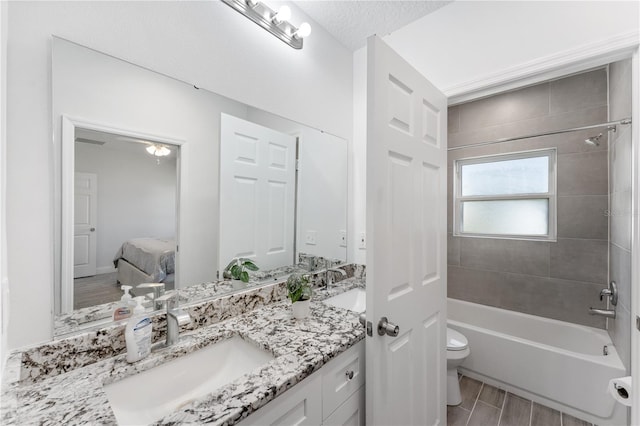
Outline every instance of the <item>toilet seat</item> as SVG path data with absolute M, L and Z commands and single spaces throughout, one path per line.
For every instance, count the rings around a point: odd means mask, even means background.
M 468 341 L 464 335 L 453 329 L 447 328 L 447 351 L 462 351 L 468 348 Z

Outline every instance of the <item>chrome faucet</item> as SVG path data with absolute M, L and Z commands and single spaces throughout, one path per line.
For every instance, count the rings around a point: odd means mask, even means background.
M 601 302 L 605 297 L 609 298 L 609 301 L 612 306 L 616 306 L 618 301 L 618 294 L 616 282 L 612 281 L 609 284 L 608 288 L 602 289 L 599 295 Z M 603 316 L 607 318 L 616 319 L 616 313 L 615 309 L 601 309 L 590 307 L 589 312 L 590 315 L 596 315 Z
M 590 307 L 589 310 L 589 314 L 592 315 L 605 316 L 603 317 L 615 319 L 616 317 L 616 311 L 614 310 L 606 309 L 602 309 Z
M 165 283 L 144 283 L 137 286 L 136 285 L 136 289 L 151 289 L 153 293 L 148 293 L 147 297 L 151 298 L 153 305 L 153 310 L 162 309 L 163 303 L 160 299 L 165 293 Z
M 332 279 L 332 275 L 331 272 L 336 272 L 340 274 L 342 278 L 346 278 L 347 274 L 345 270 L 335 267 L 329 267 L 329 261 L 326 262 L 325 275 L 325 282 L 324 289 L 328 288 L 331 283 Z
M 186 325 L 191 322 L 191 318 L 187 311 L 178 308 L 178 296 L 177 292 L 173 291 L 167 293 L 159 298 L 159 300 L 166 303 L 166 314 L 167 326 L 165 347 L 171 346 L 177 342 L 179 338 L 179 334 L 180 326 Z

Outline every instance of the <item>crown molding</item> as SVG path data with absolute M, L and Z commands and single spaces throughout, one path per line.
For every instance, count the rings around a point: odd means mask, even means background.
M 507 68 L 497 73 L 492 73 L 476 79 L 444 88 L 443 91 L 449 99 L 449 105 L 453 105 L 511 90 L 594 68 L 613 62 L 630 57 L 640 44 L 640 33 L 637 29 L 595 42 L 583 45 Z

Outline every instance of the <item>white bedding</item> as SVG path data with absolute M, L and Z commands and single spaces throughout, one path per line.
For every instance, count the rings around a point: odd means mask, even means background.
M 114 257 L 114 263 L 117 268 L 118 260 L 123 259 L 152 277 L 154 282 L 162 282 L 167 276 L 175 272 L 175 240 L 169 239 L 145 238 L 134 238 L 124 242 Z

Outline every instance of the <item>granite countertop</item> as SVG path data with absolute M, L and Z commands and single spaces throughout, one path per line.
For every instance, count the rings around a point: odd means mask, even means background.
M 159 420 L 156 424 L 210 423 L 216 425 L 231 425 L 239 421 L 319 369 L 324 364 L 364 338 L 364 330 L 358 320 L 358 314 L 321 303 L 322 299 L 364 284 L 358 279 L 348 279 L 326 290 L 315 290 L 310 317 L 298 321 L 292 317 L 290 303 L 286 301 L 276 302 L 218 323 L 182 334 L 178 344 L 152 353 L 148 358 L 129 365 L 122 354 L 37 382 L 5 381 L 2 397 L 2 424 L 115 424 L 116 420 L 102 386 L 154 367 L 170 360 L 217 342 L 237 336 L 272 353 L 275 359 L 212 393 L 183 406 L 177 411 Z M 9 361 L 4 375 L 16 374 L 15 358 Z

